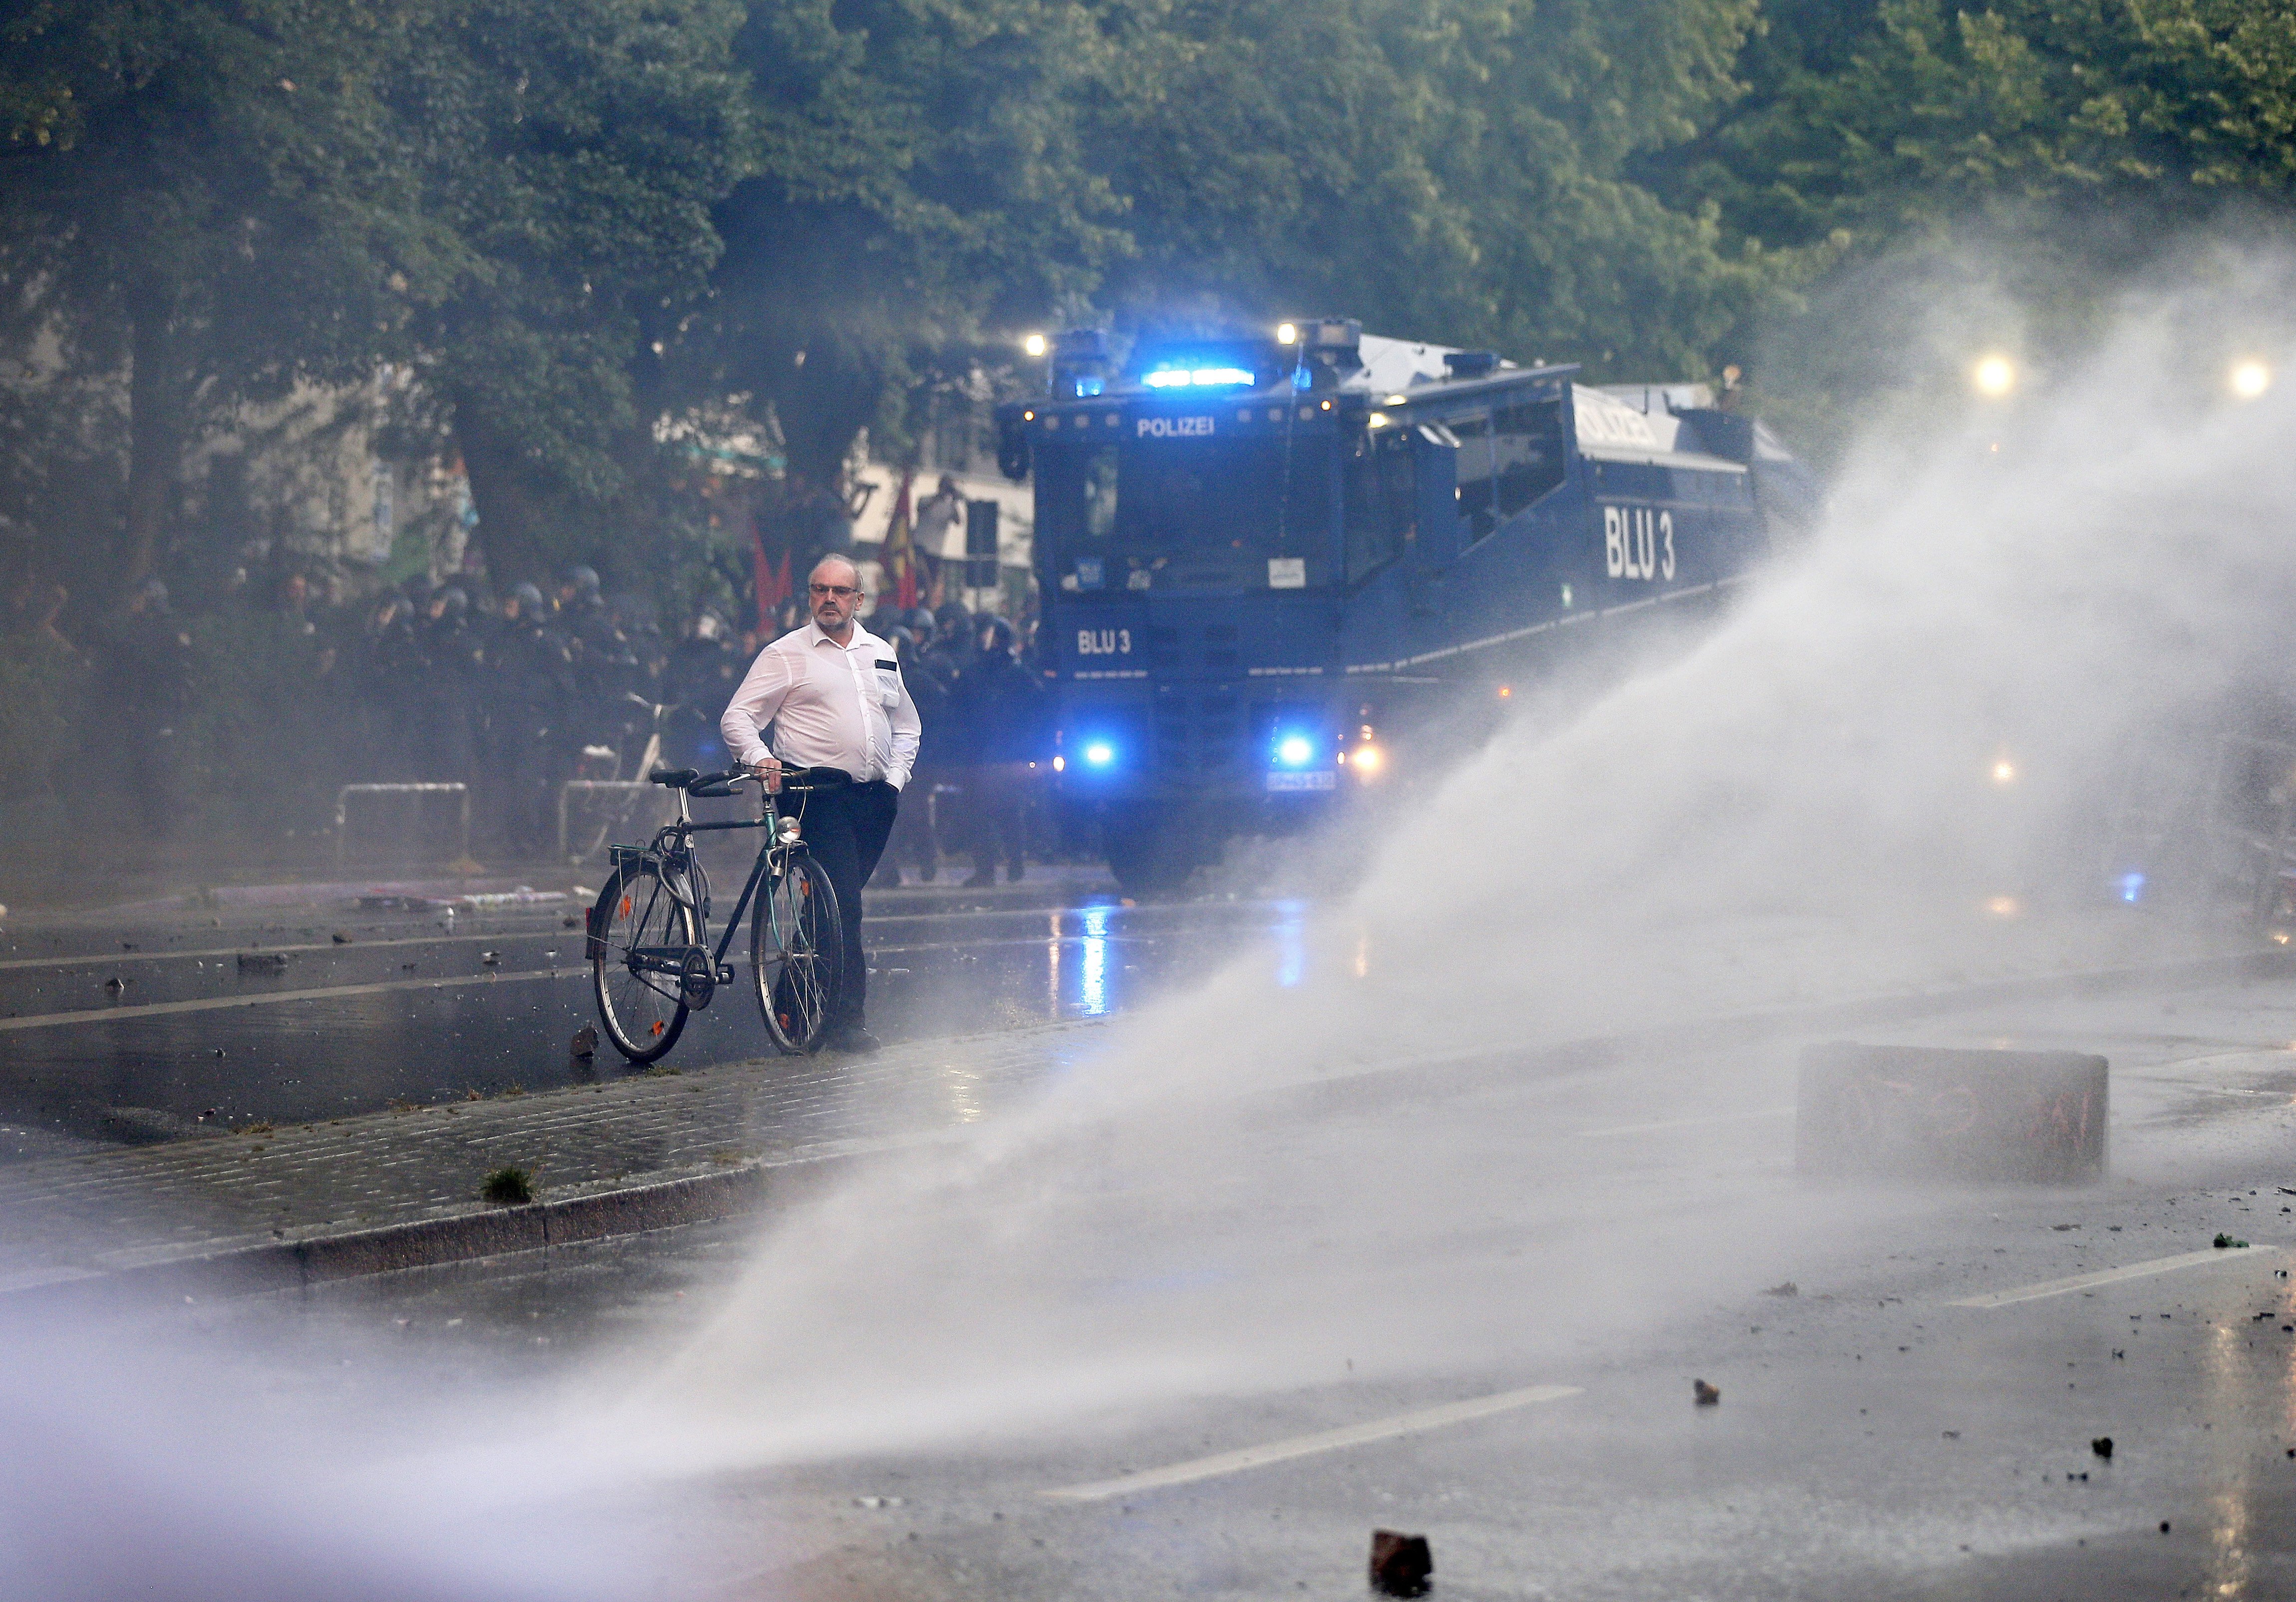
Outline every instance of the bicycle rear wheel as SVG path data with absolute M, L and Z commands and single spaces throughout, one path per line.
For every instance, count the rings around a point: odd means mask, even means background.
M 677 974 L 643 972 L 630 965 L 629 954 L 634 948 L 685 948 L 699 943 L 692 912 L 671 894 L 657 863 L 641 860 L 627 863 L 608 880 L 591 914 L 589 947 L 594 974 L 594 990 L 601 1022 L 610 1040 L 630 1062 L 651 1063 L 666 1054 L 679 1038 L 689 1014 Z
M 769 1035 L 784 1053 L 807 1054 L 816 1048 L 826 1029 L 836 990 L 843 946 L 840 910 L 835 892 L 819 865 L 801 852 L 784 859 L 778 874 L 771 875 L 760 887 L 752 921 L 751 971 L 759 1008 Z

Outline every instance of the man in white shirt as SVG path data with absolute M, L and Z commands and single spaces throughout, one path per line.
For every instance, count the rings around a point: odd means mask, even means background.
M 843 924 L 843 949 L 839 986 L 824 1042 L 832 1049 L 873 1052 L 879 1044 L 864 1027 L 866 965 L 861 941 L 862 889 L 878 865 L 918 751 L 922 726 L 891 647 L 854 621 L 862 593 L 857 569 L 843 556 L 824 557 L 808 578 L 809 624 L 772 643 L 758 653 L 720 720 L 728 752 L 777 790 L 782 766 L 833 768 L 849 774 L 855 784 L 810 793 L 801 816 L 804 834 L 835 891 Z

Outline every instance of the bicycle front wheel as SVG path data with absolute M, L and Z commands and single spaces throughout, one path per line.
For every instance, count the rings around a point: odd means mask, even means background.
M 633 949 L 692 947 L 698 942 L 692 912 L 672 894 L 656 862 L 639 860 L 627 863 L 609 878 L 591 914 L 589 942 L 595 998 L 601 1022 L 611 1042 L 632 1063 L 652 1063 L 668 1052 L 680 1035 L 689 1013 L 677 974 L 644 971 L 631 965 Z
M 761 886 L 752 921 L 751 973 L 760 1011 L 770 1036 L 783 1052 L 800 1054 L 815 1051 L 825 1031 L 837 988 L 842 949 L 842 929 L 837 897 L 824 871 L 808 854 L 788 856 Z

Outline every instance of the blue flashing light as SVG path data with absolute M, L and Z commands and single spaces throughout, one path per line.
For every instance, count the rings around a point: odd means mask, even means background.
M 1099 398 L 1104 391 L 1104 379 L 1098 375 L 1085 375 L 1074 379 L 1075 394 L 1078 398 Z
M 2120 898 L 2124 903 L 2134 904 L 2138 901 L 2145 883 L 2145 875 L 2140 872 L 2130 872 L 2120 876 L 2118 882 Z
M 1163 389 L 1191 387 L 1251 387 L 1256 382 L 1255 374 L 1244 369 L 1223 366 L 1216 367 L 1160 369 L 1144 374 L 1142 382 L 1148 388 Z
M 1275 753 L 1277 762 L 1285 768 L 1299 768 L 1308 766 L 1315 758 L 1315 743 L 1304 735 L 1292 734 L 1282 736 L 1275 744 Z
M 1097 768 L 1105 768 L 1114 762 L 1115 753 L 1113 746 L 1103 741 L 1095 741 L 1083 747 L 1082 755 L 1086 765 Z

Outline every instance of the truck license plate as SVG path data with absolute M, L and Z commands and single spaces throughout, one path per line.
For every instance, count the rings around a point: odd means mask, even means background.
M 1315 772 L 1268 772 L 1266 776 L 1266 789 L 1270 792 L 1301 792 L 1329 791 L 1334 789 L 1335 775 L 1332 770 Z

